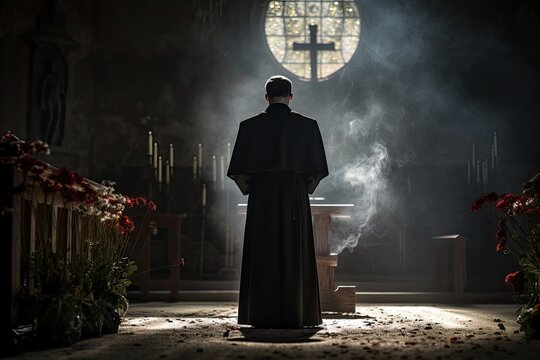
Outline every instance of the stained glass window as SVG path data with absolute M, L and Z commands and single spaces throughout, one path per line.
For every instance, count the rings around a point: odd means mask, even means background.
M 346 65 L 356 51 L 359 42 L 360 32 L 360 19 L 358 10 L 354 0 L 321 0 L 317 1 L 299 0 L 287 0 L 279 1 L 275 0 L 269 2 L 266 13 L 265 24 L 265 33 L 268 46 L 274 57 L 283 67 L 303 80 L 309 81 L 312 77 L 311 64 L 316 60 L 317 71 L 316 76 L 317 81 L 326 80 Z M 334 44 L 334 50 L 316 51 L 316 58 L 311 60 L 311 50 L 296 50 L 294 44 L 310 44 L 310 25 L 317 25 L 311 29 L 317 31 L 316 44 Z

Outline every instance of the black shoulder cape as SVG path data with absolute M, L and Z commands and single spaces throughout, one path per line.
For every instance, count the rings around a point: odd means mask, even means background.
M 267 171 L 278 170 L 287 170 L 303 175 L 306 180 L 309 194 L 313 193 L 321 180 L 328 175 L 328 170 L 324 148 L 319 128 L 316 121 L 293 111 L 286 104 L 272 104 L 263 113 L 241 122 L 228 171 L 227 176 L 234 180 L 244 195 L 249 194 L 251 174 Z

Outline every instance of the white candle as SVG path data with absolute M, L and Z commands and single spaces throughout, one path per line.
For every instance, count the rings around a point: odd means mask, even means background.
M 166 160 L 166 167 L 165 171 L 166 175 L 165 178 L 165 182 L 167 185 L 170 184 L 170 179 L 171 169 L 169 160 Z
M 471 178 L 471 163 L 470 158 L 467 162 L 467 184 L 470 184 Z
M 157 169 L 158 163 L 158 143 L 156 142 L 154 142 L 153 155 L 153 160 L 154 168 Z
M 214 182 L 218 181 L 217 180 L 216 157 L 215 155 L 212 155 L 212 181 Z
M 153 154 L 153 138 L 152 131 L 148 131 L 148 155 L 150 158 Z
M 162 181 L 162 158 L 160 155 L 158 158 L 158 183 L 161 183 Z
M 476 158 L 475 144 L 472 144 L 472 166 L 473 170 L 474 170 L 477 163 Z
M 231 158 L 231 143 L 227 143 L 227 164 L 230 164 Z
M 205 207 L 206 205 L 206 184 L 203 184 L 202 191 L 202 206 Z
M 202 143 L 199 143 L 198 146 L 198 165 L 199 169 L 202 169 L 202 154 L 203 150 L 202 147 Z
M 225 166 L 224 157 L 222 154 L 220 157 L 220 180 L 223 184 L 224 183 L 225 177 Z
M 174 148 L 173 144 L 169 144 L 169 163 L 170 171 L 171 175 L 173 173 L 174 163 Z
M 476 160 L 476 166 L 475 164 L 476 172 L 476 181 L 479 185 L 480 181 L 480 165 L 478 160 Z
M 193 162 L 192 167 L 193 175 L 193 179 L 196 179 L 197 175 L 197 156 L 195 155 L 193 155 Z

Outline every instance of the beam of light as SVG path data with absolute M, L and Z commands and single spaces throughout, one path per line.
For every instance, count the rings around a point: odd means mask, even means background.
M 385 306 L 381 307 L 386 314 L 394 316 L 397 318 L 407 318 L 412 320 L 417 319 L 421 319 L 425 322 L 431 323 L 449 329 L 460 329 L 466 327 L 466 323 L 474 318 L 459 313 L 450 309 L 444 309 L 428 306 L 407 306 L 399 305 L 397 306 Z

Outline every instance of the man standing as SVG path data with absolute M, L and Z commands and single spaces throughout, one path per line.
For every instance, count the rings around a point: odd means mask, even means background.
M 234 180 L 244 195 L 249 195 L 243 248 L 238 317 L 238 323 L 263 328 L 300 328 L 304 326 L 315 326 L 322 323 L 320 305 L 311 213 L 308 193 L 312 194 L 319 183 L 328 173 L 325 152 L 317 121 L 291 111 L 288 105 L 293 98 L 291 81 L 283 76 L 273 76 L 266 83 L 266 99 L 269 104 L 266 111 L 241 122 L 227 175 Z

